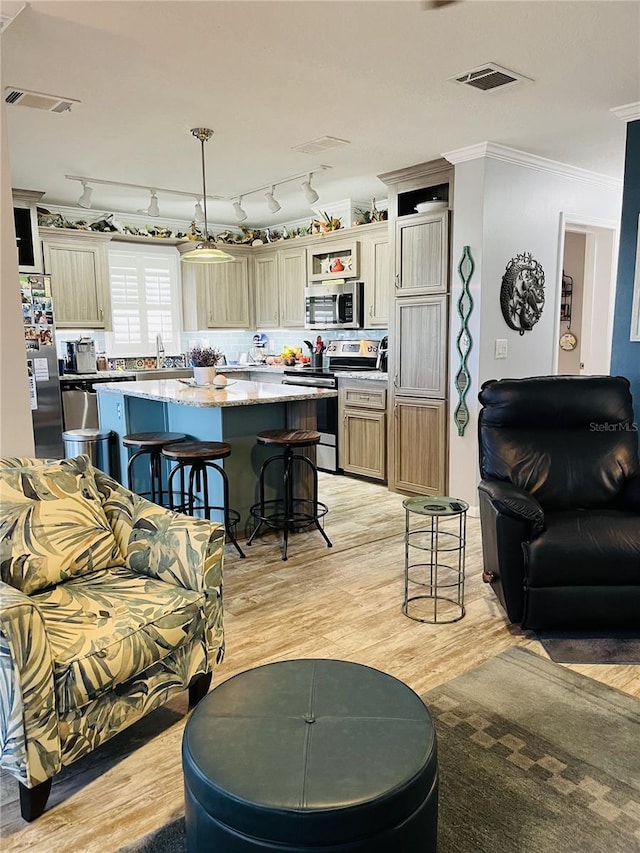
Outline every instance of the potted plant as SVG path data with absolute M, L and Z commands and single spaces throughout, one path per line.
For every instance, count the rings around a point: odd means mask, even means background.
M 219 360 L 222 354 L 221 350 L 215 347 L 193 347 L 188 354 L 188 364 L 193 367 L 194 373 L 194 378 L 197 385 L 206 385 L 211 384 L 215 375 L 215 366 Z

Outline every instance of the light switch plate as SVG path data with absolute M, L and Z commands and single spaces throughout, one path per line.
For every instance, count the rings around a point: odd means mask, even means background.
M 505 339 L 495 339 L 495 346 L 494 359 L 506 359 L 508 351 L 508 341 Z

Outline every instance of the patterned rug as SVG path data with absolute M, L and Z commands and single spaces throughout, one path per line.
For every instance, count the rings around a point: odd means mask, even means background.
M 608 664 L 640 664 L 640 631 L 615 632 L 585 633 L 567 632 L 541 632 L 537 634 L 539 640 L 553 661 L 559 663 Z
M 439 853 L 637 853 L 640 849 L 640 701 L 548 661 L 524 649 L 513 648 L 428 693 L 424 697 L 434 719 L 438 738 L 440 780 Z M 180 818 L 132 845 L 122 848 L 121 853 L 185 853 L 184 818 Z

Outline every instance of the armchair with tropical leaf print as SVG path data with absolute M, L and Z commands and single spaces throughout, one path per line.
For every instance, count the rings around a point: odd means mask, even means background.
M 191 707 L 208 692 L 213 668 L 224 655 L 222 584 L 224 526 L 168 511 L 138 496 L 92 466 L 87 456 L 59 461 L 15 458 L 0 460 L 0 766 L 19 781 L 22 818 L 29 821 L 43 813 L 55 774 L 188 687 Z

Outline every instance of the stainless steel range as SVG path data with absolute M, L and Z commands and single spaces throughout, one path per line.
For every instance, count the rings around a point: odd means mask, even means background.
M 328 359 L 328 366 L 324 368 L 314 368 L 308 365 L 284 369 L 283 384 L 338 389 L 340 374 L 346 372 L 375 371 L 377 366 L 379 342 L 367 340 L 331 340 L 324 351 Z M 321 435 L 320 443 L 317 448 L 317 468 L 332 473 L 338 472 L 338 398 L 330 398 L 317 401 L 317 428 Z

